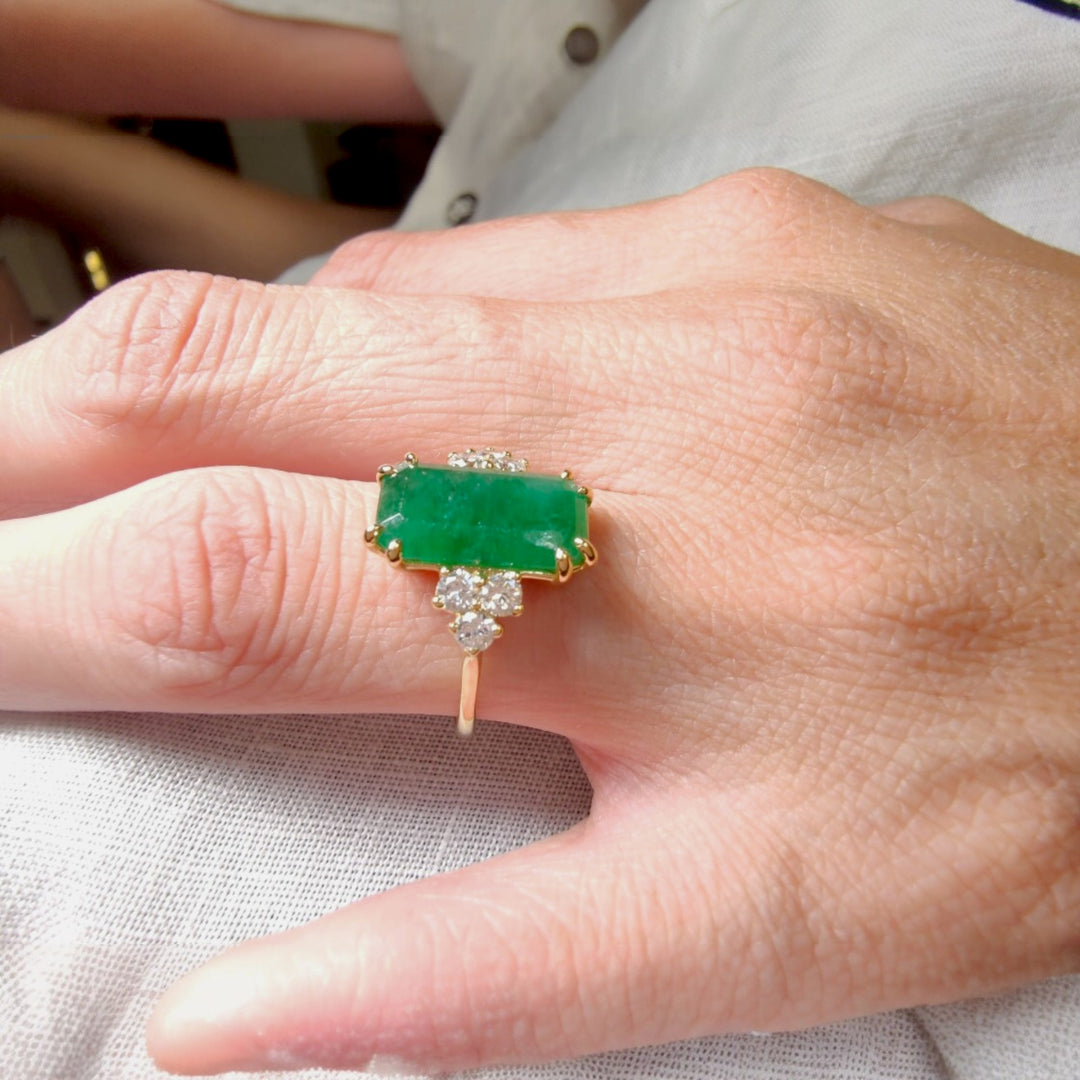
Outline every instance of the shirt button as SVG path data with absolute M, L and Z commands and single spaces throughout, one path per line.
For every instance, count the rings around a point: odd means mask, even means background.
M 478 200 L 475 194 L 466 192 L 459 195 L 451 201 L 446 211 L 446 219 L 451 226 L 457 226 L 468 222 L 474 215 L 477 208 Z
M 572 63 L 579 65 L 587 65 L 591 63 L 597 58 L 600 48 L 599 40 L 594 30 L 587 26 L 576 26 L 569 31 L 564 42 L 564 51 Z

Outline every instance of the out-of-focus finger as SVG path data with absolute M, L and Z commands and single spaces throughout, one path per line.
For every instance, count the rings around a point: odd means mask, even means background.
M 471 444 L 492 444 L 540 455 L 557 444 L 559 458 L 582 467 L 591 418 L 612 405 L 587 368 L 598 330 L 574 314 L 488 300 L 382 297 L 345 290 L 277 288 L 195 274 L 169 272 L 144 276 L 112 289 L 53 332 L 5 356 L 0 366 L 0 516 L 40 512 L 97 497 L 165 472 L 210 465 L 250 465 L 322 475 L 370 478 L 378 466 L 413 450 L 429 461 Z

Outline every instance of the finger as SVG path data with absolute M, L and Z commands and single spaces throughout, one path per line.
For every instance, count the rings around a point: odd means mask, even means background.
M 594 300 L 656 292 L 723 280 L 750 281 L 776 272 L 774 240 L 787 244 L 801 230 L 809 230 L 842 207 L 850 214 L 861 213 L 859 206 L 823 185 L 781 170 L 752 168 L 716 180 L 682 195 L 611 209 L 523 216 L 436 232 L 372 232 L 346 242 L 314 277 L 313 284 L 374 290 L 402 295 L 461 294 L 540 300 Z
M 463 654 L 448 630 L 450 619 L 432 607 L 433 575 L 399 571 L 363 545 L 363 529 L 375 517 L 376 485 L 242 468 L 224 468 L 173 474 L 103 499 L 54 514 L 0 523 L 0 709 L 99 709 L 218 712 L 342 711 L 448 713 L 456 708 Z M 612 600 L 618 573 L 591 585 L 587 573 L 572 589 L 527 582 L 524 617 L 508 622 L 497 660 L 486 663 L 480 701 L 482 717 L 585 731 L 624 701 L 612 683 L 627 678 L 627 669 L 601 664 L 604 610 Z M 620 514 L 615 498 L 606 500 L 608 513 Z M 626 668 L 643 660 L 630 648 Z M 588 638 L 592 645 L 579 651 L 573 644 Z
M 351 906 L 306 927 L 240 946 L 174 986 L 158 1005 L 149 1025 L 149 1050 L 162 1068 L 186 1074 L 315 1066 L 430 1075 L 491 1064 L 533 1062 L 676 1038 L 720 1026 L 732 1003 L 717 975 L 713 948 L 733 957 L 740 932 L 723 896 L 706 897 L 691 886 L 679 897 L 665 883 L 689 877 L 674 857 L 659 853 L 663 840 L 694 862 L 675 830 L 656 824 L 644 845 L 640 837 L 620 839 L 585 823 L 561 837 L 455 873 L 412 884 Z M 769 974 L 759 969 L 752 977 L 767 982 Z
M 315 284 L 373 290 L 402 295 L 458 294 L 551 301 L 597 300 L 703 286 L 817 287 L 860 300 L 877 299 L 876 289 L 905 291 L 913 273 L 939 257 L 907 228 L 881 243 L 881 218 L 916 227 L 921 232 L 963 242 L 987 253 L 1057 272 L 1080 275 L 1080 259 L 1017 234 L 954 200 L 931 198 L 906 200 L 870 210 L 821 183 L 782 170 L 755 168 L 733 173 L 678 196 L 608 210 L 526 216 L 431 233 L 377 232 L 358 237 L 342 246 L 314 279 Z
M 675 231 L 671 199 L 605 211 L 565 212 L 512 218 L 447 230 L 424 232 L 372 231 L 344 243 L 312 279 L 313 285 L 361 289 L 404 295 L 476 295 L 545 301 L 606 298 L 630 295 L 659 283 L 682 279 L 678 255 L 687 248 Z M 657 243 L 656 228 L 667 226 L 667 245 Z
M 915 227 L 926 233 L 958 241 L 987 254 L 1019 262 L 1054 273 L 1080 276 L 1080 258 L 1063 250 L 1043 244 L 996 222 L 966 204 L 950 198 L 934 196 L 905 199 L 875 207 L 878 213 L 893 220 Z
M 553 469 L 585 465 L 586 421 L 614 409 L 600 373 L 587 370 L 590 350 L 601 347 L 602 327 L 585 328 L 577 315 L 491 301 L 386 298 L 346 291 L 280 288 L 171 272 L 143 276 L 109 291 L 59 329 L 6 356 L 0 367 L 0 401 L 9 402 L 0 429 L 0 513 L 29 513 L 87 500 L 165 472 L 208 465 L 249 465 L 347 478 L 370 477 L 378 466 L 413 450 L 431 460 L 471 444 L 495 444 L 531 453 L 539 467 L 549 447 L 560 447 Z

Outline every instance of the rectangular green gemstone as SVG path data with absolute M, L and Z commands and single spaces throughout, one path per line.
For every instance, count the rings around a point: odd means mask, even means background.
M 400 540 L 402 561 L 406 564 L 510 570 L 525 574 L 555 576 L 557 547 L 566 550 L 576 568 L 585 560 L 574 544 L 575 538 L 588 539 L 587 499 L 575 481 L 553 476 L 423 465 L 402 469 L 381 481 L 377 517 L 381 531 L 375 541 L 384 551 L 393 539 Z

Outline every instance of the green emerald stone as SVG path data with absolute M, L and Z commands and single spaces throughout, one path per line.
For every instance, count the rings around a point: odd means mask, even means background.
M 574 544 L 575 538 L 588 539 L 587 500 L 575 481 L 553 476 L 436 466 L 405 467 L 381 481 L 376 523 L 382 528 L 375 542 L 384 551 L 393 540 L 400 540 L 402 562 L 435 567 L 462 566 L 548 576 L 556 576 L 556 548 L 565 549 L 576 568 L 585 560 Z

